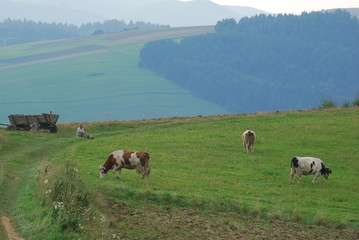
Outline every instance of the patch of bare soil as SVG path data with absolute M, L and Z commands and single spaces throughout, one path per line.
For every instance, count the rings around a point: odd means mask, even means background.
M 15 232 L 13 226 L 12 228 L 11 222 L 9 218 L 5 216 L 1 216 L 1 226 L 4 230 L 6 234 L 8 239 L 11 240 L 24 240 L 23 238 L 19 237 L 17 233 Z
M 103 239 L 111 238 L 118 239 L 192 239 L 200 240 L 223 239 L 241 239 L 245 240 L 262 239 L 271 239 L 282 240 L 295 239 L 302 240 L 321 239 L 325 240 L 332 239 L 350 240 L 359 239 L 359 229 L 338 229 L 316 226 L 310 226 L 294 223 L 279 221 L 267 221 L 246 216 L 242 216 L 232 213 L 206 213 L 190 209 L 181 209 L 169 207 L 156 207 L 150 206 L 133 208 L 123 202 L 112 202 L 108 204 L 109 211 L 107 218 L 103 217 L 103 223 L 107 226 L 102 233 Z

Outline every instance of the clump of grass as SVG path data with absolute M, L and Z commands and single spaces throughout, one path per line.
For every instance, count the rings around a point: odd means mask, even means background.
M 268 212 L 268 219 L 273 220 L 280 220 L 282 219 L 282 215 L 283 215 L 281 210 L 278 208 L 274 208 L 272 211 Z
M 343 229 L 347 228 L 347 221 L 345 219 L 341 219 L 340 222 L 338 222 L 335 226 L 336 229 Z
M 327 222 L 326 221 L 324 214 L 322 212 L 318 212 L 314 218 L 314 224 L 319 225 L 317 226 L 322 226 L 326 225 Z
M 304 222 L 304 217 L 301 212 L 300 209 L 296 208 L 295 208 L 292 210 L 293 218 L 294 221 L 299 223 Z
M 261 207 L 258 201 L 256 201 L 254 205 L 253 205 L 251 210 L 250 213 L 253 217 L 255 217 L 259 218 L 261 214 Z
M 7 138 L 2 134 L 0 132 L 0 143 L 4 143 L 7 142 Z

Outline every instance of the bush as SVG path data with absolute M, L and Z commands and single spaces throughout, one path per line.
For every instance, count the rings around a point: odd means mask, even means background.
M 359 106 L 359 96 L 355 97 L 352 103 L 353 106 Z
M 330 99 L 326 99 L 324 97 L 321 101 L 321 106 L 319 107 L 320 109 L 331 108 L 336 107 L 336 105 L 334 101 Z
M 352 104 L 348 101 L 344 101 L 342 105 L 342 107 L 350 107 L 351 105 Z

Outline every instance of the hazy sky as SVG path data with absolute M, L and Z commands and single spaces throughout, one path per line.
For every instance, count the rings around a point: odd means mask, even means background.
M 290 13 L 299 14 L 304 11 L 310 12 L 313 11 L 319 11 L 324 9 L 341 8 L 348 8 L 359 7 L 359 0 L 210 0 L 213 2 L 224 5 L 232 5 L 247 6 L 257 8 L 268 12 L 275 13 Z M 188 0 L 181 0 L 184 1 L 190 1 Z

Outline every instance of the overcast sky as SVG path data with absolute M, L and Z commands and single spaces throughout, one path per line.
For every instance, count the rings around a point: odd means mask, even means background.
M 308 12 L 315 11 L 319 11 L 324 9 L 341 8 L 348 8 L 359 7 L 359 0 L 210 0 L 213 2 L 223 5 L 232 5 L 247 6 L 257 8 L 264 11 L 272 13 L 288 13 L 299 14 L 304 11 Z M 184 1 L 190 1 L 188 0 L 181 0 Z

